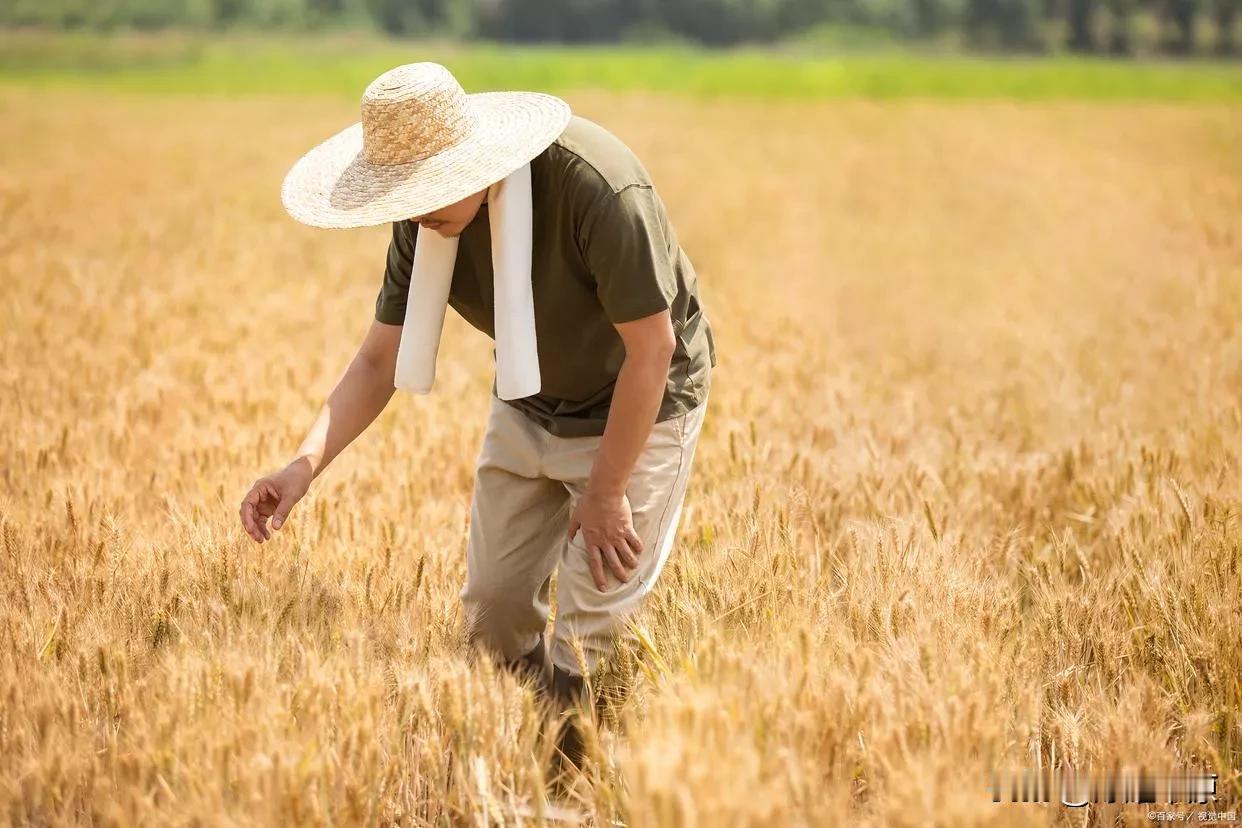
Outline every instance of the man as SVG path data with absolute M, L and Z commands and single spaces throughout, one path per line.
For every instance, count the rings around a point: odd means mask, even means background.
M 381 413 L 393 393 L 416 249 L 429 231 L 458 241 L 447 303 L 476 328 L 497 339 L 489 195 L 494 185 L 529 163 L 529 279 L 537 347 L 538 392 L 515 400 L 493 396 L 474 487 L 463 601 L 471 637 L 508 664 L 532 672 L 562 700 L 581 692 L 583 668 L 594 670 L 663 568 L 674 537 L 716 360 L 712 332 L 698 295 L 696 279 L 646 170 L 624 143 L 598 125 L 570 114 L 567 104 L 553 96 L 522 92 L 466 94 L 444 66 L 425 63 L 398 67 L 372 82 L 363 97 L 362 120 L 303 156 L 286 179 L 282 199 L 294 218 L 317 227 L 351 227 L 392 222 L 392 236 L 372 326 L 289 466 L 256 481 L 241 505 L 241 523 L 257 543 L 281 527 L 314 478 Z M 545 647 L 550 578 L 558 565 L 558 615 L 550 647 Z

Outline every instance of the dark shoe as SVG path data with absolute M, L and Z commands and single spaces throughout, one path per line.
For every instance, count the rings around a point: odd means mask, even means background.
M 529 681 L 536 692 L 537 697 L 542 698 L 546 697 L 552 678 L 552 666 L 547 654 L 542 635 L 537 645 L 528 653 L 504 664 L 505 668 L 511 671 L 522 679 Z
M 579 704 L 586 704 L 586 682 L 581 675 L 571 673 L 558 666 L 553 666 L 551 677 L 551 687 L 555 702 L 563 709 Z
M 551 692 L 560 723 L 557 746 L 562 770 L 569 766 L 582 770 L 585 758 L 585 746 L 578 717 L 584 715 L 591 715 L 591 704 L 588 698 L 586 683 L 582 676 L 567 672 L 558 666 L 554 666 L 551 681 Z

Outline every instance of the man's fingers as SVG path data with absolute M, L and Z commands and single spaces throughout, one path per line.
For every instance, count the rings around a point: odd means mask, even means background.
M 295 503 L 297 502 L 295 498 L 289 497 L 285 497 L 280 500 L 274 511 L 272 522 L 272 528 L 277 531 L 282 527 Z
M 628 581 L 629 575 L 629 571 L 626 567 L 622 565 L 620 558 L 616 549 L 610 545 L 605 545 L 602 550 L 604 559 L 607 563 L 609 568 L 617 579 L 622 582 Z
M 598 590 L 603 591 L 606 589 L 606 583 L 603 565 L 599 548 L 592 546 L 589 551 L 588 565 L 593 579 Z
M 641 539 L 633 529 L 628 529 L 625 536 L 628 544 L 635 556 L 641 555 L 644 549 L 644 545 Z
M 280 500 L 281 494 L 278 488 L 271 481 L 265 481 L 264 486 L 264 500 L 266 505 L 273 506 Z M 270 514 L 270 510 L 266 510 Z
M 239 509 L 239 514 L 243 527 L 248 533 L 253 534 L 254 529 L 253 522 L 253 508 L 248 495 L 243 501 Z
M 264 540 L 270 539 L 270 531 L 267 524 L 267 519 L 274 513 L 274 506 L 278 499 L 278 495 L 274 486 L 268 481 L 262 481 L 259 486 L 260 492 L 260 497 L 254 510 L 254 520 L 256 527 Z
M 637 554 L 632 547 L 632 543 L 628 536 L 624 536 L 620 542 L 614 544 L 614 547 L 621 562 L 626 568 L 632 570 L 636 568 L 638 563 Z
M 263 540 L 256 523 L 255 507 L 253 501 L 254 489 L 243 502 L 240 510 L 242 523 L 245 530 L 257 543 Z
M 284 497 L 279 488 L 272 480 L 264 478 L 256 482 L 244 498 L 239 513 L 244 529 L 256 541 L 261 543 L 271 538 L 272 531 L 277 530 L 286 522 L 288 515 L 298 500 L 293 497 Z M 273 520 L 270 529 L 267 522 L 270 516 Z

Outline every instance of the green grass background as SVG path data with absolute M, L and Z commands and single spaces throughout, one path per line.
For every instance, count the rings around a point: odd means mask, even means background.
M 1013 58 L 925 54 L 896 50 L 862 54 L 814 55 L 788 50 L 701 50 L 682 46 L 544 47 L 399 41 L 369 35 L 291 36 L 113 35 L 0 32 L 0 82 L 23 85 L 92 87 L 141 92 L 212 94 L 216 95 L 329 94 L 356 97 L 373 77 L 395 64 L 433 59 L 450 67 L 468 90 L 527 88 L 554 92 L 588 88 L 687 94 L 700 97 L 747 96 L 770 98 L 965 98 L 1214 101 L 1242 101 L 1242 63 L 1210 61 L 1124 61 L 1069 57 Z

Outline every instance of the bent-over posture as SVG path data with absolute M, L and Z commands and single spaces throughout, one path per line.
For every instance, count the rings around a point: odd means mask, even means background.
M 241 504 L 241 523 L 258 543 L 280 528 L 316 476 L 381 413 L 398 384 L 426 392 L 440 332 L 422 319 L 441 320 L 445 301 L 471 325 L 496 339 L 497 377 L 474 485 L 465 584 L 461 594 L 472 637 L 506 663 L 532 671 L 561 698 L 582 688 L 581 666 L 571 642 L 579 638 L 590 671 L 624 630 L 623 620 L 651 589 L 670 553 L 704 416 L 715 355 L 712 331 L 699 298 L 696 277 L 644 166 L 619 139 L 552 96 L 522 92 L 466 94 L 443 66 L 425 63 L 401 66 L 377 78 L 364 93 L 361 121 L 313 149 L 290 170 L 281 195 L 292 216 L 316 227 L 349 227 L 393 223 L 373 325 L 288 467 L 257 480 Z M 558 613 L 551 641 L 545 644 L 550 578 L 558 566 Z

